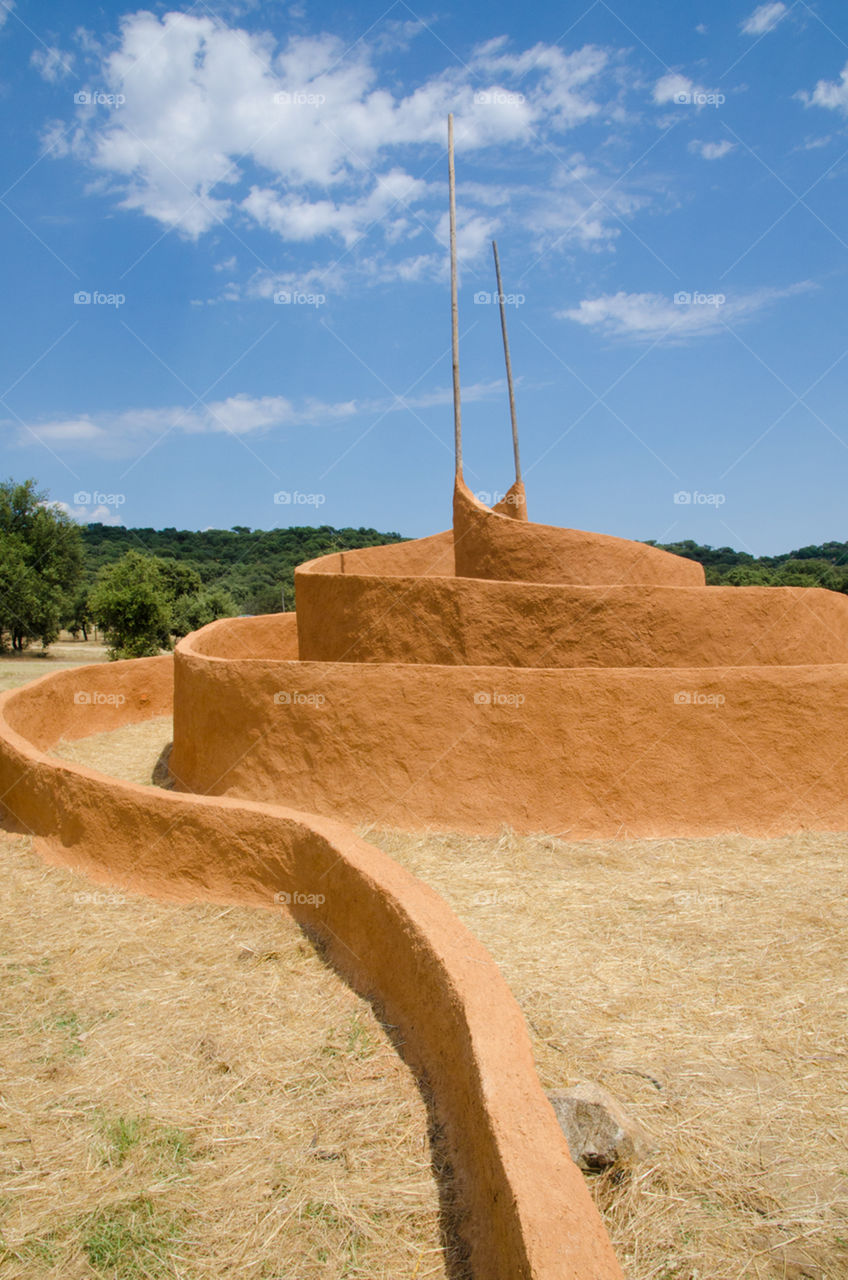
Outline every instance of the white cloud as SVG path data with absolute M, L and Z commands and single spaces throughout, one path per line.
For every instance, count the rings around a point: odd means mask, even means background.
M 450 404 L 453 389 L 446 385 L 403 398 L 393 397 L 327 402 L 311 398 L 297 405 L 282 396 L 255 397 L 242 393 L 195 408 L 176 406 L 64 417 L 29 423 L 26 429 L 6 420 L 0 426 L 17 435 L 19 444 L 31 444 L 34 437 L 50 445 L 74 446 L 105 456 L 125 456 L 154 442 L 157 438 L 174 431 L 195 435 L 228 433 L 237 437 L 262 436 L 281 429 L 308 427 L 322 428 L 363 416 L 422 409 Z M 463 389 L 463 399 L 470 402 L 488 399 L 504 391 L 503 380 L 474 383 Z
M 56 83 L 62 78 L 73 73 L 74 55 L 54 47 L 43 49 L 35 49 L 30 58 L 30 64 L 36 69 L 43 79 L 49 83 Z
M 15 0 L 0 0 L 0 29 L 2 29 L 7 21 L 12 12 L 15 7 Z
M 695 94 L 706 92 L 700 86 L 681 73 L 671 72 L 658 79 L 653 90 L 653 99 L 656 104 L 679 103 L 691 101 Z
M 206 14 L 136 12 L 122 20 L 119 47 L 100 55 L 97 76 L 88 87 L 124 98 L 119 109 L 82 105 L 71 151 L 100 173 L 107 195 L 119 190 L 121 203 L 194 240 L 221 223 L 235 222 L 263 228 L 294 244 L 328 239 L 348 249 L 367 233 L 404 246 L 428 232 L 438 239 L 444 200 L 443 152 L 447 111 L 454 112 L 457 149 L 467 164 L 486 147 L 518 148 L 521 158 L 576 126 L 604 118 L 599 93 L 610 56 L 592 45 L 569 52 L 545 43 L 516 52 L 501 38 L 472 49 L 467 66 L 449 66 L 406 91 L 379 77 L 377 34 L 349 49 L 333 35 L 293 36 L 282 46 L 270 36 L 233 28 L 207 10 Z M 515 174 L 508 201 L 540 206 L 531 222 L 540 237 L 570 235 L 593 243 L 612 238 L 616 212 L 594 205 L 590 182 L 575 177 L 557 224 L 550 197 L 551 179 L 524 186 Z M 467 255 L 482 253 L 499 217 L 483 213 L 463 188 L 460 215 Z M 408 275 L 440 261 L 440 245 L 433 243 L 425 253 L 418 244 L 403 269 Z M 411 155 L 434 161 L 434 177 L 417 178 L 412 172 Z M 392 38 L 407 42 L 417 34 L 420 23 L 397 25 Z M 595 185 L 602 190 L 611 184 L 599 175 Z M 627 199 L 621 183 L 614 199 Z
M 779 0 L 774 2 L 764 3 L 757 7 L 753 12 L 740 26 L 741 31 L 746 35 L 761 36 L 773 30 L 778 24 L 789 12 L 787 5 Z
M 63 512 L 76 522 L 84 524 L 93 523 L 115 526 L 123 524 L 123 517 L 109 506 L 99 505 L 90 508 L 86 506 L 74 506 L 62 501 L 55 501 L 48 504 Z
M 715 160 L 723 158 L 735 149 L 735 144 L 726 139 L 719 142 L 705 142 L 698 140 L 693 140 L 689 145 L 689 150 L 699 155 L 706 160 Z
M 840 82 L 820 80 L 811 94 L 802 92 L 797 95 L 808 106 L 815 105 L 848 113 L 848 62 L 841 72 Z
M 609 336 L 676 343 L 722 331 L 725 325 L 749 318 L 769 304 L 812 288 L 811 283 L 805 282 L 781 290 L 765 288 L 745 294 L 726 296 L 718 292 L 682 292 L 672 296 L 649 293 L 631 294 L 624 292 L 582 300 L 578 307 L 558 313 L 558 318 L 566 318 Z

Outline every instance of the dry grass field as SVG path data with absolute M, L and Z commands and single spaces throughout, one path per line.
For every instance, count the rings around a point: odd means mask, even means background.
M 426 1108 L 371 1011 L 327 971 L 296 927 L 281 916 L 247 910 L 165 906 L 128 895 L 116 904 L 76 901 L 93 887 L 69 872 L 43 867 L 22 838 L 6 836 L 1 850 L 5 885 L 0 920 L 4 973 L 0 1121 L 0 1272 L 11 1277 L 290 1277 L 420 1278 L 450 1274 L 440 1244 L 437 1194 L 429 1163 Z M 740 838 L 569 844 L 547 837 L 486 839 L 366 832 L 367 836 L 437 889 L 492 952 L 527 1016 L 542 1084 L 555 1089 L 588 1077 L 611 1089 L 654 1136 L 652 1157 L 620 1175 L 589 1179 L 629 1280 L 841 1280 L 848 1276 L 848 969 L 848 836 L 810 835 L 766 842 Z M 57 748 L 57 754 L 145 782 L 170 733 L 165 720 Z
M 71 871 L 45 867 L 22 836 L 1 835 L 0 850 L 4 889 L 0 901 L 0 1272 L 6 1280 L 147 1280 L 151 1278 L 269 1280 L 347 1278 L 445 1277 L 437 1189 L 431 1173 L 425 1104 L 374 1014 L 323 964 L 311 944 L 283 913 L 205 906 L 177 907 L 95 887 Z

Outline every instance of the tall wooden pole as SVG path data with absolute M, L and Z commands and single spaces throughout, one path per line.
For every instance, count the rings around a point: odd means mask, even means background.
M 521 482 L 521 472 L 517 423 L 509 344 L 505 313 L 504 295 L 503 291 L 497 243 L 493 239 L 492 244 L 496 276 L 507 379 L 515 464 L 515 478 L 517 482 Z
M 462 476 L 461 407 L 460 398 L 459 349 L 457 274 L 455 176 L 454 155 L 453 113 L 448 115 L 448 149 L 449 171 L 450 216 L 451 303 L 453 392 L 455 439 L 455 471 L 457 478 Z

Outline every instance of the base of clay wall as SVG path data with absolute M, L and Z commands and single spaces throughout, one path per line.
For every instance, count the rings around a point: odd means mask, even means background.
M 381 852 L 330 820 L 284 808 L 227 799 L 185 795 L 125 783 L 41 754 L 75 722 L 70 707 L 92 707 L 92 733 L 168 709 L 172 662 L 164 658 L 62 672 L 0 697 L 0 787 L 5 811 L 16 826 L 47 842 L 53 858 L 115 884 L 164 897 L 271 905 L 278 891 L 314 896 L 320 884 L 324 903 L 292 908 L 300 920 L 326 939 L 330 957 L 356 990 L 375 1000 L 400 1032 L 412 1065 L 431 1085 L 455 1167 L 474 1275 L 481 1280 L 623 1280 L 609 1241 L 537 1078 L 523 1018 L 490 957 L 435 894 Z

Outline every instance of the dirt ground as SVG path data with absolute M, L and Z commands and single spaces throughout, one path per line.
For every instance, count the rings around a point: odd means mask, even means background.
M 370 1010 L 328 973 L 290 921 L 249 911 L 162 907 L 143 899 L 78 907 L 74 895 L 93 891 L 70 873 L 44 868 L 20 839 L 6 838 L 2 850 L 5 884 L 2 932 L 7 991 L 0 1045 L 9 1087 L 0 1104 L 0 1220 L 10 1277 L 184 1275 L 415 1277 L 445 1275 L 424 1105 Z M 848 836 L 807 834 L 767 842 L 742 838 L 569 844 L 545 837 L 485 839 L 363 832 L 440 892 L 492 952 L 527 1017 L 542 1083 L 551 1090 L 588 1078 L 608 1087 L 653 1134 L 654 1153 L 631 1171 L 589 1180 L 629 1280 L 844 1280 L 848 1275 L 848 965 Z M 57 754 L 145 782 L 171 731 L 163 720 L 57 748 Z M 126 1250 L 120 1271 L 101 1235 Z M 148 1233 L 159 1271 L 139 1243 Z M 116 1209 L 104 1223 L 97 1216 L 101 1202 Z

